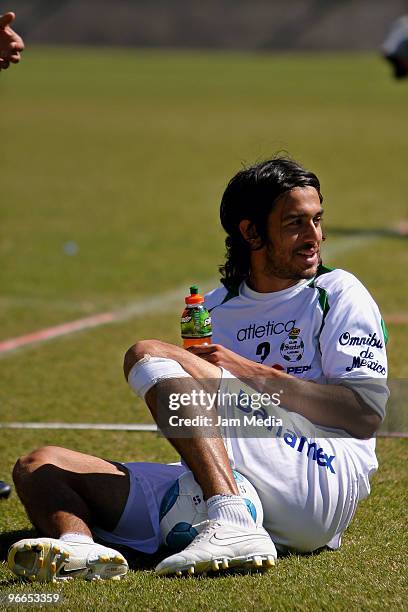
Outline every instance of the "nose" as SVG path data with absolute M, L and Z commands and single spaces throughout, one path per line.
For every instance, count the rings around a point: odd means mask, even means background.
M 322 232 L 320 224 L 315 226 L 314 220 L 310 220 L 310 222 L 306 223 L 305 226 L 303 237 L 305 241 L 312 241 L 320 244 L 322 237 Z

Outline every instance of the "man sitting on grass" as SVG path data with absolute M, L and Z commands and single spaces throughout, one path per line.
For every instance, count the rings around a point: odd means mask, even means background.
M 126 561 L 112 549 L 93 542 L 94 534 L 114 546 L 122 545 L 151 554 L 162 544 L 159 525 L 159 508 L 166 491 L 189 466 L 202 488 L 208 511 L 208 525 L 186 549 L 165 559 L 156 568 L 159 574 L 197 573 L 230 567 L 273 566 L 277 550 L 307 552 L 326 546 L 338 549 L 342 534 L 352 519 L 359 501 L 370 493 L 370 476 L 377 468 L 374 434 L 383 418 L 388 391 L 386 384 L 386 332 L 377 306 L 363 285 L 347 271 L 325 268 L 321 262 L 323 200 L 318 177 L 291 160 L 281 156 L 242 170 L 229 182 L 221 202 L 221 222 L 226 232 L 227 259 L 222 271 L 222 285 L 206 297 L 214 328 L 213 344 L 185 349 L 156 340 L 140 340 L 125 353 L 124 373 L 132 389 L 144 399 L 159 427 L 182 457 L 182 464 L 131 463 L 119 464 L 58 447 L 44 447 L 19 459 L 14 470 L 15 487 L 34 525 L 47 536 L 18 542 L 9 551 L 9 565 L 14 573 L 42 580 L 79 576 L 87 578 L 121 576 L 126 572 Z M 169 396 L 187 391 L 216 390 L 217 406 L 180 407 L 177 414 L 179 421 L 194 414 L 211 418 L 207 427 L 174 427 Z M 236 488 L 232 467 L 246 476 L 255 486 L 264 508 L 264 528 L 256 526 Z M 279 397 L 280 405 L 271 405 L 261 411 L 240 401 L 243 391 L 250 396 L 261 391 Z M 255 415 L 257 425 L 242 427 L 239 417 Z M 227 406 L 222 398 L 235 395 L 239 400 Z M 224 418 L 219 429 L 217 415 Z

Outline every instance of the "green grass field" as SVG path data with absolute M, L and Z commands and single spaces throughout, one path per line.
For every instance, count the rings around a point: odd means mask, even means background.
M 408 139 L 407 84 L 391 81 L 388 67 L 375 55 L 273 55 L 54 49 L 27 49 L 23 63 L 0 76 L 2 111 L 2 190 L 0 227 L 2 340 L 94 314 L 116 310 L 178 288 L 181 295 L 162 311 L 157 310 L 0 356 L 0 421 L 150 422 L 148 412 L 126 387 L 121 370 L 124 350 L 139 337 L 157 337 L 178 343 L 179 319 L 185 289 L 195 280 L 208 289 L 217 279 L 217 265 L 223 261 L 223 237 L 218 220 L 219 200 L 228 179 L 244 164 L 285 151 L 319 174 L 326 203 L 327 264 L 348 269 L 362 280 L 380 305 L 390 332 L 389 354 L 391 379 L 408 379 L 407 277 L 408 255 L 406 239 L 386 231 L 408 217 L 406 155 Z M 200 579 L 160 579 L 152 573 L 152 560 L 137 558 L 124 582 L 98 585 L 78 582 L 48 586 L 21 584 L 3 564 L 0 569 L 0 591 L 22 592 L 61 590 L 65 596 L 65 607 L 75 610 L 97 607 L 104 610 L 360 609 L 404 609 L 407 556 L 406 502 L 408 443 L 400 439 L 379 439 L 378 450 L 381 467 L 374 480 L 372 497 L 362 503 L 339 552 L 283 558 L 269 574 Z M 169 461 L 176 455 L 164 440 L 151 433 L 4 430 L 0 439 L 0 478 L 8 480 L 16 457 L 39 445 L 56 444 L 118 460 Z M 15 494 L 0 506 L 0 524 L 3 559 L 8 543 L 24 536 L 30 525 Z M 67 256 L 66 244 L 75 241 L 79 252 Z

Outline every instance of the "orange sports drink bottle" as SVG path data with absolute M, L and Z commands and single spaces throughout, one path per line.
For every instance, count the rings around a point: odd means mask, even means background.
M 194 285 L 190 287 L 190 295 L 186 296 L 185 300 L 186 306 L 182 314 L 181 321 L 181 333 L 184 349 L 196 345 L 211 344 L 212 330 L 211 317 L 208 311 L 204 306 L 204 297 L 198 293 L 198 286 Z

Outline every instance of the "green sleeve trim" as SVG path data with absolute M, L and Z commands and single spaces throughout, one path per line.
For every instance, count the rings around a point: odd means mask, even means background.
M 224 304 L 233 298 L 238 296 L 239 294 L 239 285 L 238 287 L 234 287 L 234 288 L 227 291 L 227 293 L 224 298 L 220 303 L 213 306 L 212 308 L 211 308 L 207 310 L 211 313 L 215 308 Z
M 315 278 L 316 278 L 324 274 L 334 271 L 337 268 L 334 268 L 327 266 L 322 265 L 324 264 L 320 264 L 317 270 L 317 272 Z
M 313 287 L 315 286 L 315 283 L 316 279 L 324 274 L 329 273 L 335 270 L 337 268 L 333 268 L 320 264 L 317 269 L 317 271 L 315 277 L 309 282 L 308 286 Z
M 325 324 L 326 317 L 330 309 L 328 298 L 328 294 L 326 290 L 320 287 L 316 287 L 319 293 L 319 304 L 322 310 L 322 320 L 320 328 L 317 336 L 319 345 L 318 343 L 320 354 L 321 352 L 320 339 L 321 333 Z
M 328 293 L 323 287 L 316 286 L 315 282 L 317 278 L 323 274 L 328 273 L 335 269 L 327 267 L 321 265 L 318 269 L 315 277 L 308 283 L 308 287 L 312 288 L 317 290 L 319 295 L 318 300 L 320 307 L 322 311 L 322 319 L 320 327 L 317 335 L 319 351 L 321 352 L 320 339 L 321 333 L 323 329 L 327 315 L 330 309 L 330 306 L 328 297 Z
M 238 296 L 239 294 L 239 287 L 234 287 L 233 289 L 229 290 L 221 303 L 222 304 L 226 303 L 228 301 L 233 298 Z
M 384 321 L 382 317 L 381 320 L 381 326 L 384 338 L 385 345 L 386 343 L 387 345 L 389 337 L 387 329 Z
M 326 290 L 320 287 L 315 287 L 318 289 L 319 293 L 319 303 L 321 307 L 323 314 L 323 322 L 326 317 L 330 309 L 330 306 L 328 300 L 328 294 Z

